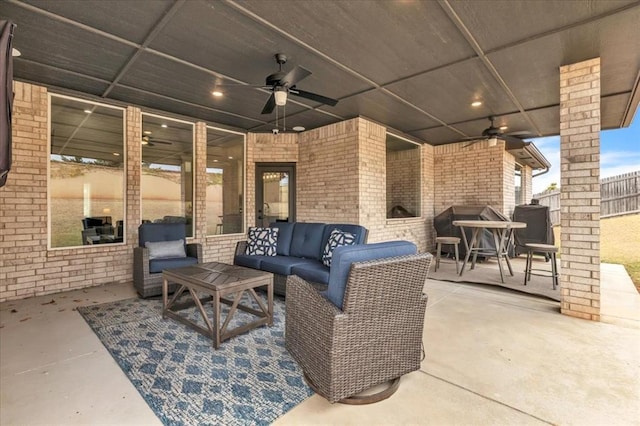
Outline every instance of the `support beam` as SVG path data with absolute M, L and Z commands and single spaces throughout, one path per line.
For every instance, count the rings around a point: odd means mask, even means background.
M 596 321 L 600 320 L 600 185 L 600 57 L 585 61 L 560 67 L 561 201 L 561 260 L 562 264 L 561 287 L 561 313 L 568 315 Z

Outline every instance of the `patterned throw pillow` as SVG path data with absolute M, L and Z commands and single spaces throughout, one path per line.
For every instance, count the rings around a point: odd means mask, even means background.
M 356 240 L 355 235 L 347 232 L 344 232 L 338 229 L 334 229 L 331 233 L 323 252 L 322 258 L 322 262 L 325 266 L 330 267 L 332 259 L 332 255 L 335 248 L 339 246 L 350 245 L 354 245 Z
M 244 254 L 251 255 L 276 256 L 277 242 L 279 229 L 274 227 L 275 228 L 250 227 L 248 233 L 247 246 Z

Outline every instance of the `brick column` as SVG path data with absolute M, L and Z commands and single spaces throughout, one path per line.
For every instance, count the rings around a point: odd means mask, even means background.
M 561 261 L 562 265 L 561 286 L 561 313 L 568 315 L 596 321 L 600 320 L 600 186 L 599 182 L 600 122 L 600 57 L 560 68 L 560 125 L 561 147 Z

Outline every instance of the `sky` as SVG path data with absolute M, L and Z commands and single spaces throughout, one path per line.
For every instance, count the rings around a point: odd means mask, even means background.
M 602 131 L 600 135 L 601 152 L 600 161 L 600 179 L 640 170 L 640 107 L 630 126 L 626 128 Z M 552 136 L 527 140 L 532 141 L 552 165 L 548 173 L 533 178 L 533 195 L 542 192 L 553 182 L 560 186 L 560 136 Z

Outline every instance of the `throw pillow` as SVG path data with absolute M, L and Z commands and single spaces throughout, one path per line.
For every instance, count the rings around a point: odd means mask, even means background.
M 354 234 L 342 231 L 338 229 L 334 229 L 331 233 L 327 242 L 324 248 L 322 258 L 322 262 L 325 266 L 330 267 L 331 265 L 333 251 L 334 251 L 336 247 L 347 245 L 355 245 L 356 238 Z
M 165 258 L 184 258 L 186 255 L 183 239 L 172 241 L 150 242 L 145 242 L 145 246 L 149 252 L 149 260 Z
M 277 252 L 277 244 L 279 229 L 274 227 L 275 228 L 250 227 L 248 233 L 246 253 L 244 254 L 251 255 L 276 256 Z

